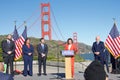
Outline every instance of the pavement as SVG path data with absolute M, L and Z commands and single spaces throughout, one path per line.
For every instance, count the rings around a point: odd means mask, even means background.
M 64 65 L 60 64 L 63 65 L 59 67 L 57 66 L 47 65 L 47 76 L 41 75 L 42 76 L 37 76 L 38 70 L 38 66 L 39 65 L 35 64 L 33 66 L 33 76 L 32 77 L 30 76 L 24 77 L 21 73 L 20 75 L 16 75 L 14 76 L 14 80 L 65 80 L 65 70 Z M 84 71 L 87 66 L 87 64 L 88 66 L 90 62 L 82 62 L 80 63 L 75 63 L 75 75 L 74 80 L 84 80 L 84 76 L 82 75 L 84 75 Z M 120 74 L 112 74 L 108 73 L 109 79 L 110 80 L 120 80 Z M 18 65 L 17 64 L 16 69 L 22 71 L 23 69 L 23 65 L 21 64 L 22 65 Z M 54 62 L 50 62 L 53 64 L 54 64 Z
M 38 65 L 34 65 L 33 68 L 33 76 L 32 77 L 30 76 L 24 77 L 21 73 L 20 75 L 16 75 L 14 76 L 14 80 L 65 80 L 65 68 L 59 67 L 59 71 L 58 72 L 58 67 L 48 66 L 47 67 L 47 76 L 41 75 L 42 76 L 37 76 L 38 70 Z M 79 70 L 76 74 L 75 72 L 75 80 L 84 80 L 83 74 L 81 73 L 79 73 Z M 22 64 L 21 66 L 20 64 L 18 68 L 16 69 L 20 70 L 24 69 L 23 68 Z M 76 69 L 75 68 L 75 70 L 76 70 Z

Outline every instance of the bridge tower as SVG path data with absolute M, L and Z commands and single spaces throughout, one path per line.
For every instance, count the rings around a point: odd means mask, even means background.
M 41 3 L 41 31 L 42 29 L 41 34 L 44 39 L 46 35 L 47 37 L 48 35 L 49 40 L 53 39 L 52 38 L 51 31 L 51 25 L 50 12 L 50 3 Z
M 78 44 L 77 37 L 77 33 L 75 31 L 73 34 L 73 40 L 74 44 L 78 50 Z

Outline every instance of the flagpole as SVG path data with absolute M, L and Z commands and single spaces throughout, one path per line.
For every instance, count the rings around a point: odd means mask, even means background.
M 117 19 L 113 18 L 114 23 L 116 24 L 116 20 Z
M 16 19 L 14 22 L 14 23 L 16 27 L 16 21 L 17 23 Z
M 15 28 L 13 34 L 14 37 L 13 38 L 16 48 L 17 46 L 18 48 L 17 44 L 19 44 L 15 42 L 19 39 L 19 37 L 16 27 L 16 21 L 14 21 L 15 27 L 14 25 Z M 18 49 L 15 49 L 15 55 L 13 63 L 14 61 L 13 69 L 14 67 L 14 75 L 19 74 L 21 74 L 21 71 L 17 70 L 17 62 L 15 58 L 16 58 L 16 53 L 17 55 L 16 50 Z
M 24 21 L 24 26 L 26 26 L 26 21 Z
M 15 61 L 15 73 L 16 71 L 16 59 Z M 16 21 L 15 19 L 14 24 L 16 27 Z
M 115 59 L 115 73 L 117 73 L 117 58 L 113 58 Z M 116 20 L 117 19 L 113 18 L 114 23 L 116 26 Z

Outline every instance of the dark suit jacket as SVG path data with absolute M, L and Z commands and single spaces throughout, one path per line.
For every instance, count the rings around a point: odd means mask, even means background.
M 93 53 L 96 52 L 100 52 L 100 55 L 102 55 L 105 49 L 105 48 L 104 44 L 101 40 L 98 45 L 97 42 L 94 42 L 92 48 Z
M 110 54 L 109 51 L 106 49 L 105 49 L 102 55 L 102 56 L 105 62 L 106 60 L 108 63 Z
M 37 51 L 39 56 L 41 56 L 41 53 L 46 54 L 46 57 L 48 52 L 48 48 L 47 44 L 44 44 L 44 51 L 42 48 L 41 44 L 38 44 L 37 47 Z
M 32 53 L 31 57 L 32 55 L 33 57 L 34 49 L 33 47 L 30 43 L 30 48 L 26 47 L 28 46 L 24 44 L 22 48 L 23 56 L 29 56 L 28 53 Z
M 12 76 L 9 74 L 7 74 L 0 72 L 0 80 L 14 80 Z
M 2 41 L 2 47 L 3 53 L 3 57 L 6 57 L 10 55 L 6 52 L 11 51 L 12 51 L 12 55 L 11 53 L 10 56 L 14 56 L 15 54 L 15 43 L 11 40 L 9 45 L 7 42 L 7 40 L 3 40 L 5 41 Z

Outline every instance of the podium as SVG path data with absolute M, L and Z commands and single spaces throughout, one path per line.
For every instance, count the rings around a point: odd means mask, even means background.
M 71 63 L 72 65 L 71 60 L 71 56 L 74 56 L 74 51 L 72 50 L 63 50 L 62 53 L 63 56 L 65 56 L 65 78 L 68 79 L 73 79 L 72 76 Z

